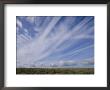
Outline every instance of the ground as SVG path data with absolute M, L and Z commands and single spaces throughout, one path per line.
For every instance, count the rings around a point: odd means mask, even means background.
M 16 68 L 16 74 L 94 74 L 94 68 Z

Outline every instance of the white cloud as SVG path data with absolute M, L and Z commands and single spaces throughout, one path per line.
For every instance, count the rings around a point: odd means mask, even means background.
M 93 27 L 92 27 L 87 30 L 82 31 L 83 29 L 87 29 L 86 27 L 86 23 L 90 20 L 92 19 L 90 18 L 86 18 L 83 20 L 78 24 L 71 30 L 70 31 L 68 30 L 67 29 L 64 24 L 61 24 L 58 28 L 55 33 L 52 34 L 51 32 L 53 28 L 53 26 L 54 28 L 57 22 L 58 24 L 58 21 L 62 18 L 60 17 L 54 17 L 49 23 L 46 27 L 44 31 L 38 36 L 40 37 L 37 37 L 25 44 L 25 45 L 17 50 L 17 60 L 19 63 L 18 67 L 20 65 L 30 65 L 28 66 L 35 64 L 36 61 L 43 60 L 47 59 L 48 57 L 51 53 L 60 51 L 65 49 L 66 48 L 67 48 L 72 44 L 70 43 L 66 43 L 60 48 L 56 48 L 59 46 L 65 41 L 68 40 L 72 40 L 70 41 L 75 43 L 73 43 L 72 43 L 73 47 L 76 42 L 79 42 L 79 40 L 84 39 L 93 39 L 94 37 L 90 35 L 87 34 L 91 32 L 92 30 L 93 32 Z M 59 59 L 65 56 L 72 55 L 76 54 L 84 50 L 94 47 L 94 45 L 89 45 L 91 46 L 87 46 L 77 50 L 72 50 L 74 51 L 61 55 L 59 55 Z M 62 62 L 62 61 L 57 64 L 63 65 L 62 64 L 62 63 L 65 64 L 75 64 L 79 62 L 70 61 L 66 62 Z M 54 63 L 50 64 L 51 66 L 53 66 L 51 65 L 56 66 L 56 64 L 52 64 Z M 25 39 L 25 37 L 23 36 L 21 37 Z M 32 17 L 30 17 L 32 20 L 33 21 Z M 20 26 L 19 20 L 17 23 L 19 23 Z M 25 30 L 26 32 L 28 31 L 26 30 Z
M 22 28 L 22 22 L 21 21 L 17 19 L 16 22 L 19 27 Z
M 90 65 L 94 65 L 94 61 L 93 58 L 88 58 L 90 59 L 80 60 L 65 60 L 67 61 L 63 60 L 60 60 L 56 62 L 50 62 L 47 64 L 44 63 L 40 64 L 34 65 L 34 67 L 74 67 L 81 66 Z
M 33 16 L 28 16 L 27 15 L 26 20 L 31 23 L 35 23 L 35 17 Z
M 65 33 L 64 31 L 60 36 L 55 36 L 58 38 L 56 40 L 52 40 L 54 41 L 53 46 L 50 50 L 50 47 L 49 49 L 45 54 L 41 54 L 41 56 L 39 56 L 38 60 L 41 59 L 43 59 L 47 57 L 54 51 L 55 51 L 58 46 L 66 40 L 67 40 L 71 37 L 73 37 L 73 38 L 78 35 L 79 35 L 80 31 L 85 25 L 90 19 L 91 21 L 91 18 L 85 18 L 85 19 L 81 21 L 77 26 L 76 24 L 76 28 L 75 26 L 71 32 L 68 31 L 68 33 L 65 29 Z M 43 39 L 42 41 L 44 41 Z M 46 41 L 46 38 L 45 39 Z

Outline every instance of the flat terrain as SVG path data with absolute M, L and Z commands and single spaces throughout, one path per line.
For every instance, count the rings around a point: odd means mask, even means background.
M 16 68 L 16 74 L 94 74 L 94 68 Z

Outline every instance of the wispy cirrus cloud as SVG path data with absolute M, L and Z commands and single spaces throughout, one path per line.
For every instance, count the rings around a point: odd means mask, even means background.
M 22 39 L 17 38 L 17 42 L 18 41 L 24 40 L 26 42 L 24 43 L 22 42 L 16 45 L 18 46 L 22 45 L 21 47 L 17 48 L 17 67 L 44 67 L 46 66 L 51 67 L 55 66 L 62 67 L 68 66 L 72 67 L 77 66 L 80 64 L 81 67 L 81 64 L 83 68 L 85 66 L 89 67 L 89 62 L 93 62 L 94 61 L 93 56 L 94 58 L 94 17 L 92 16 L 83 17 L 85 16 L 78 17 L 76 16 L 67 17 L 65 15 L 64 17 L 60 16 L 51 17 L 41 17 L 35 16 L 37 17 L 32 16 L 34 17 L 26 17 L 23 19 L 20 20 L 22 21 L 17 21 L 19 27 L 20 25 L 20 23 L 18 22 L 22 22 L 22 28 L 24 32 L 16 36 L 21 38 Z M 36 36 L 31 38 L 33 39 L 27 39 L 26 41 L 24 38 L 30 37 L 30 33 L 34 33 L 37 32 L 35 35 Z M 93 58 L 89 61 L 88 62 L 88 66 L 83 63 L 86 60 L 91 57 Z M 29 25 L 33 27 L 30 29 L 25 27 L 25 25 Z M 61 65 L 61 62 L 63 63 L 65 63 Z M 39 20 L 43 18 L 43 20 Z M 39 25 L 36 24 L 39 23 Z M 91 64 L 94 65 L 94 63 Z
M 18 19 L 17 18 L 16 23 L 18 26 L 18 27 L 22 28 L 22 22 Z

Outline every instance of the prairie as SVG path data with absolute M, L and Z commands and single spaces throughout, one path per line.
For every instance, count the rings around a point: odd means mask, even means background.
M 94 68 L 16 68 L 16 74 L 94 74 Z

